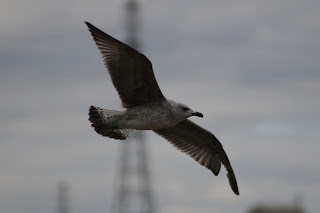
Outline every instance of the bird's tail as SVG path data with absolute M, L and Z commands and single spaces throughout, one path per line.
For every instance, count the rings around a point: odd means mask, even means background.
M 117 124 L 116 126 L 117 120 L 116 115 L 120 115 L 122 113 L 121 111 L 117 111 L 104 109 L 98 108 L 100 107 L 91 106 L 89 110 L 89 120 L 92 124 L 90 125 L 94 128 L 97 133 L 102 135 L 103 136 L 112 138 L 122 140 L 126 139 L 130 134 L 132 131 L 132 129 L 117 129 Z

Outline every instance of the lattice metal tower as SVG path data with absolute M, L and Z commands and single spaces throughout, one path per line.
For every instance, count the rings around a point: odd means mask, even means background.
M 58 198 L 57 196 L 58 204 L 58 208 L 57 212 L 60 213 L 68 213 L 68 201 L 69 203 L 68 194 L 68 188 L 66 183 L 64 182 L 59 182 L 58 185 Z
M 121 141 L 120 166 L 116 180 L 116 189 L 112 204 L 112 213 L 155 213 L 153 199 L 150 185 L 150 181 L 148 168 L 144 136 L 141 131 L 136 131 L 130 136 L 128 140 Z M 132 47 L 139 49 L 139 45 L 137 37 L 137 33 L 139 29 L 138 10 L 138 3 L 134 0 L 128 0 L 126 4 L 126 17 L 127 43 Z

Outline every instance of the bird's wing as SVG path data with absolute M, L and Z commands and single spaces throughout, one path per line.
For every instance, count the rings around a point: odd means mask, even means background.
M 212 171 L 215 175 L 219 174 L 221 163 L 225 166 L 230 185 L 235 194 L 239 195 L 239 193 L 236 178 L 228 158 L 221 144 L 218 140 L 212 133 L 197 125 L 189 120 L 185 120 L 172 127 L 162 129 L 152 130 L 167 140 L 180 150 L 184 152 L 190 156 L 195 160 Z
M 103 57 L 104 63 L 109 73 L 113 83 L 121 99 L 124 108 L 128 108 L 147 103 L 158 102 L 164 99 L 164 97 L 156 81 L 153 71 L 151 62 L 142 54 L 136 50 L 110 36 L 106 34 L 88 22 L 85 22 L 87 25 L 91 34 Z

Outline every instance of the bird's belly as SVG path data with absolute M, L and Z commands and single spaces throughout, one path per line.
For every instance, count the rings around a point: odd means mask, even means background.
M 145 118 L 147 119 L 143 119 L 125 120 L 119 122 L 119 127 L 124 129 L 128 129 L 147 130 L 160 129 L 170 127 L 178 123 L 168 119 L 157 119 Z

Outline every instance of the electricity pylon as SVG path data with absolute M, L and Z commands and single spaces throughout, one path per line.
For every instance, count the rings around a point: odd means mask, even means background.
M 112 205 L 112 213 L 155 213 L 152 193 L 150 185 L 150 178 L 149 174 L 144 136 L 141 131 L 136 131 L 130 136 L 128 140 L 121 141 L 120 166 L 116 180 L 116 189 Z M 132 47 L 139 50 L 139 44 L 137 39 L 139 27 L 138 22 L 138 5 L 136 1 L 132 0 L 128 0 L 126 4 L 126 19 L 127 43 Z
M 68 188 L 66 183 L 64 182 L 59 182 L 58 185 L 58 213 L 68 213 L 68 201 L 69 203 L 68 194 Z

